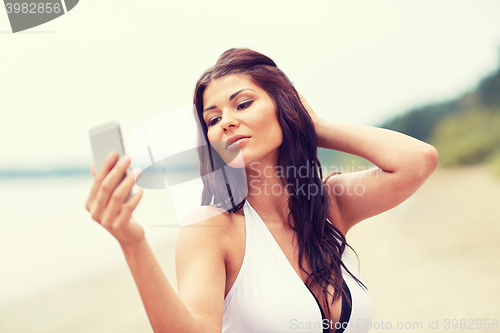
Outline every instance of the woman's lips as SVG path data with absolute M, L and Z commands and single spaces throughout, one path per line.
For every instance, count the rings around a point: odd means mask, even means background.
M 237 148 L 237 146 L 241 148 L 250 138 L 242 138 L 236 141 L 235 141 L 228 146 L 227 150 L 233 152 L 231 151 L 235 151 Z

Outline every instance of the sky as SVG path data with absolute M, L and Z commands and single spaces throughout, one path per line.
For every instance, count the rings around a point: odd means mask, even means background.
M 447 100 L 475 88 L 480 79 L 497 69 L 500 62 L 500 2 L 483 0 L 399 1 L 314 1 L 156 1 L 146 0 L 139 2 L 81 0 L 73 10 L 55 20 L 23 32 L 12 34 L 6 12 L 0 11 L 0 169 L 35 169 L 88 166 L 92 158 L 88 134 L 89 129 L 112 120 L 120 122 L 125 141 L 134 130 L 151 119 L 170 111 L 191 105 L 195 83 L 204 70 L 213 65 L 220 54 L 231 47 L 247 47 L 270 56 L 287 75 L 319 116 L 332 121 L 376 126 L 388 119 L 416 106 Z M 180 127 L 169 135 L 173 143 L 193 134 Z

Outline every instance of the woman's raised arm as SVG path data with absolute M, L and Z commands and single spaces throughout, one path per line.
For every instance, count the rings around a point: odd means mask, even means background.
M 437 167 L 439 158 L 437 150 L 433 146 L 407 135 L 391 130 L 368 126 L 333 122 L 317 117 L 301 95 L 302 102 L 310 114 L 313 121 L 318 139 L 318 147 L 336 150 L 359 156 L 371 162 L 378 167 L 371 169 L 337 175 L 330 177 L 325 184 L 333 201 L 329 211 L 338 227 L 344 234 L 354 225 L 363 220 L 388 210 L 400 204 L 413 194 L 425 181 Z

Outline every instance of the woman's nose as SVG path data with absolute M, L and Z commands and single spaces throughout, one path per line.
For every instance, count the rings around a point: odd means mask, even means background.
M 224 113 L 223 112 L 222 118 L 220 122 L 220 125 L 223 130 L 227 130 L 230 126 L 237 127 L 239 123 L 239 121 L 238 120 L 231 111 L 229 111 Z

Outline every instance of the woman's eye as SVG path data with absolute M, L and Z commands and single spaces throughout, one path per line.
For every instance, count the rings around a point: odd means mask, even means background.
M 242 110 L 247 108 L 254 102 L 251 100 L 249 101 L 248 101 L 241 103 L 237 106 L 237 110 Z M 220 117 L 212 117 L 208 122 L 207 127 L 210 127 L 216 124 L 218 121 Z
M 207 125 L 209 127 L 217 123 L 217 119 L 220 117 L 214 117 L 210 119 Z
M 244 102 L 238 105 L 237 109 L 240 110 L 244 109 L 250 106 L 253 102 L 254 101 L 247 101 L 245 102 Z

